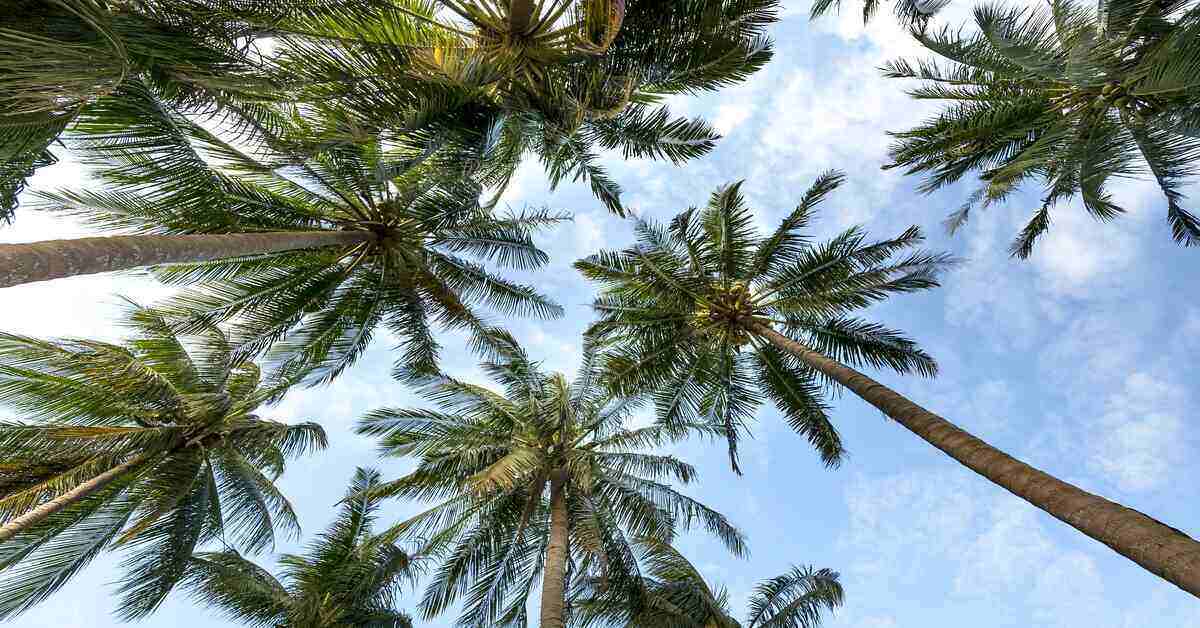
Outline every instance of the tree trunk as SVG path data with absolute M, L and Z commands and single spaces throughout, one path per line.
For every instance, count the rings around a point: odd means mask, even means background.
M 369 231 L 309 231 L 305 232 L 272 232 L 239 234 L 151 235 L 96 237 L 17 244 L 0 244 L 0 288 L 44 280 L 163 264 L 196 262 L 293 250 L 360 243 L 376 237 Z
M 1191 537 L 1144 514 L 1085 491 L 1012 457 L 855 370 L 816 352 L 762 324 L 755 323 L 752 328 L 778 348 L 795 356 L 807 365 L 835 380 L 912 432 L 970 469 L 1110 548 L 1191 594 L 1200 597 L 1200 543 Z
M 510 0 L 509 15 L 509 32 L 513 34 L 523 34 L 530 28 L 533 18 L 534 4 L 533 0 Z
M 551 509 L 550 536 L 545 564 L 541 597 L 540 619 L 539 628 L 564 628 L 565 586 L 568 551 L 568 517 L 565 494 L 566 469 L 559 469 L 552 473 L 551 484 Z
M 3 524 L 0 528 L 0 544 L 23 531 L 43 521 L 52 515 L 84 499 L 100 490 L 149 458 L 146 453 L 134 457 L 76 486 L 69 491 Z

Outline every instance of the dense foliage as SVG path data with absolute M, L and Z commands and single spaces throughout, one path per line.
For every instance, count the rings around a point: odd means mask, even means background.
M 193 600 L 215 609 L 227 618 L 249 626 L 264 628 L 412 628 L 411 618 L 395 607 L 403 586 L 415 576 L 413 559 L 385 534 L 375 533 L 373 527 L 381 503 L 370 494 L 380 483 L 377 471 L 359 468 L 351 482 L 335 519 L 325 531 L 309 544 L 304 555 L 286 554 L 280 558 L 282 580 L 233 551 L 203 553 L 193 556 L 183 586 L 189 590 Z
M 110 469 L 121 468 L 121 474 L 20 530 L 0 545 L 0 617 L 11 617 L 52 594 L 101 552 L 110 548 L 123 552 L 119 615 L 135 619 L 153 611 L 184 575 L 193 550 L 216 539 L 254 552 L 273 546 L 278 528 L 295 535 L 300 527 L 290 504 L 274 485 L 288 460 L 326 446 L 325 432 L 315 423 L 288 425 L 259 418 L 257 410 L 278 400 L 299 375 L 285 371 L 264 376 L 253 362 L 237 358 L 226 336 L 212 325 L 187 338 L 179 335 L 154 311 L 135 307 L 129 317 L 135 336 L 124 346 L 86 340 L 47 341 L 0 333 L 0 394 L 26 421 L 0 425 L 0 455 L 4 462 L 0 501 L 7 528 L 16 516 L 40 503 L 62 497 Z
M 527 625 L 526 599 L 547 567 L 549 549 L 554 540 L 554 496 L 562 495 L 564 532 L 573 571 L 556 577 L 570 579 L 591 575 L 608 579 L 627 579 L 635 570 L 628 538 L 647 537 L 669 542 L 677 532 L 695 526 L 706 528 L 736 554 L 745 553 L 744 537 L 725 517 L 677 491 L 671 484 L 695 481 L 695 468 L 673 456 L 650 452 L 672 441 L 670 430 L 657 426 L 634 428 L 627 425 L 637 401 L 612 395 L 601 383 L 603 359 L 589 346 L 578 374 L 572 382 L 559 373 L 544 374 L 510 338 L 500 333 L 491 341 L 497 355 L 482 368 L 503 390 L 496 391 L 447 376 L 420 379 L 418 391 L 440 409 L 381 409 L 363 418 L 358 432 L 381 439 L 381 455 L 415 457 L 418 466 L 407 476 L 380 485 L 372 494 L 435 502 L 434 506 L 396 526 L 397 534 L 423 542 L 417 553 L 434 557 L 439 563 L 425 591 L 422 608 L 427 619 L 460 602 L 462 625 Z
M 637 242 L 624 250 L 600 252 L 575 263 L 580 273 L 604 287 L 593 306 L 600 318 L 588 332 L 613 346 L 609 384 L 622 393 L 653 392 L 659 422 L 666 427 L 699 423 L 721 431 L 727 440 L 731 465 L 738 470 L 737 443 L 762 403 L 769 398 L 782 412 L 791 427 L 808 439 L 828 466 L 840 463 L 845 448 L 830 418 L 825 397 L 829 382 L 797 359 L 765 341 L 755 324 L 769 325 L 801 339 L 813 349 L 846 362 L 929 376 L 937 374 L 934 360 L 900 332 L 850 314 L 893 295 L 936 287 L 936 274 L 951 262 L 947 256 L 913 249 L 924 239 L 916 226 L 891 239 L 871 242 L 861 228 L 853 227 L 824 242 L 814 242 L 805 232 L 820 203 L 844 181 L 840 172 L 821 176 L 771 234 L 759 236 L 738 182 L 716 190 L 704 208 L 684 210 L 665 226 L 641 219 L 635 223 Z
M 652 159 L 682 165 L 712 152 L 721 138 L 707 119 L 675 115 L 686 99 L 743 82 L 771 60 L 779 0 L 9 0 L 0 7 L 0 222 L 10 222 L 19 201 L 80 219 L 106 237 L 0 245 L 0 286 L 140 267 L 177 291 L 154 307 L 130 306 L 123 345 L 88 339 L 41 340 L 0 331 L 0 402 L 17 414 L 0 425 L 0 620 L 12 618 L 52 595 L 104 551 L 120 554 L 119 617 L 147 617 L 178 587 L 229 619 L 261 628 L 407 628 L 414 623 L 398 603 L 404 588 L 427 576 L 418 612 L 424 621 L 455 611 L 461 626 L 679 628 L 814 628 L 844 600 L 836 572 L 799 566 L 757 585 L 740 624 L 729 602 L 673 544 L 689 529 L 707 532 L 736 557 L 747 554 L 747 541 L 728 518 L 682 492 L 697 472 L 668 449 L 691 434 L 725 440 L 732 469 L 740 474 L 737 445 L 770 401 L 832 468 L 846 458 L 829 397 L 847 389 L 958 463 L 1198 597 L 1200 543 L 1178 529 L 1053 477 L 992 446 L 856 369 L 935 377 L 938 364 L 908 336 L 861 313 L 893 296 L 934 289 L 954 258 L 923 249 L 918 226 L 878 241 L 856 226 L 819 241 L 812 233 L 817 208 L 844 180 L 836 170 L 822 175 L 770 233 L 760 233 L 739 181 L 661 224 L 632 212 L 606 166 L 616 160 Z M 982 184 L 946 223 L 956 230 L 976 208 L 1006 201 L 1029 183 L 1042 186 L 1040 207 L 1012 245 L 1013 256 L 1028 258 L 1059 205 L 1078 199 L 1089 214 L 1106 222 L 1125 212 L 1108 189 L 1114 179 L 1148 175 L 1162 193 L 1173 238 L 1184 246 L 1200 245 L 1200 223 L 1183 196 L 1200 156 L 1200 5 L 1194 0 L 1049 0 L 1045 7 L 976 6 L 970 28 L 931 26 L 946 0 L 894 0 L 890 8 L 918 43 L 942 59 L 890 62 L 885 76 L 919 81 L 911 96 L 945 103 L 935 117 L 894 136 L 888 166 L 925 176 L 922 192 L 941 190 L 976 172 Z M 345 375 L 381 332 L 397 341 L 394 375 L 435 407 L 378 409 L 359 421 L 357 433 L 378 441 L 380 456 L 407 460 L 412 470 L 393 481 L 359 467 L 330 526 L 298 554 L 284 554 L 273 572 L 246 558 L 300 532 L 296 514 L 275 483 L 292 459 L 327 445 L 320 425 L 275 423 L 258 416 L 296 385 L 321 385 Z M 575 378 L 545 371 L 492 316 L 558 318 L 565 309 L 512 275 L 541 270 L 549 260 L 538 239 L 571 218 L 557 210 L 500 208 L 520 164 L 539 164 L 552 188 L 567 180 L 585 182 L 607 212 L 631 219 L 636 242 L 609 246 L 574 263 L 578 272 L 601 286 Z M 438 333 L 460 333 L 496 389 L 452 376 L 440 364 Z M 85 189 L 25 191 L 31 176 L 66 152 L 92 177 Z M 389 499 L 411 500 L 421 512 L 387 527 L 375 525 Z M 813 0 L 811 18 L 841 9 L 841 0 Z M 864 22 L 884 4 L 863 0 Z
M 616 591 L 597 580 L 581 582 L 574 592 L 580 626 L 622 626 L 626 628 L 814 628 L 821 625 L 823 612 L 832 611 L 842 604 L 844 593 L 836 571 L 795 566 L 783 574 L 760 582 L 747 602 L 746 619 L 740 622 L 733 616 L 728 591 L 722 587 L 714 588 L 693 564 L 674 547 L 654 539 L 640 539 L 636 544 L 636 551 L 642 567 L 642 574 L 629 587 Z
M 896 133 L 892 151 L 893 165 L 928 175 L 921 189 L 934 191 L 978 170 L 984 185 L 964 207 L 952 214 L 947 223 L 952 230 L 966 221 L 973 204 L 1002 201 L 1027 181 L 1043 184 L 1043 202 L 1011 246 L 1014 256 L 1028 258 L 1037 239 L 1048 230 L 1055 205 L 1079 196 L 1087 213 L 1106 222 L 1124 213 L 1105 187 L 1114 178 L 1149 173 L 1163 193 L 1173 239 L 1186 246 L 1200 245 L 1200 220 L 1184 206 L 1184 187 L 1200 152 L 1200 81 L 1196 81 L 1200 57 L 1200 6 L 1188 0 L 1102 0 L 1097 10 L 1069 0 L 1055 0 L 1046 8 L 1015 8 L 999 4 L 980 5 L 974 12 L 978 32 L 945 29 L 915 35 L 920 43 L 946 61 L 894 62 L 884 69 L 888 77 L 922 80 L 923 85 L 909 92 L 916 98 L 951 101 L 938 115 L 912 130 Z
M 377 135 L 322 147 L 306 157 L 279 150 L 291 144 L 280 137 L 317 137 L 322 120 L 303 121 L 297 112 L 262 116 L 272 127 L 246 137 L 257 142 L 245 148 L 147 99 L 127 94 L 95 103 L 92 108 L 136 108 L 126 114 L 135 124 L 102 129 L 90 126 L 88 140 L 81 147 L 104 185 L 97 190 L 41 193 L 42 207 L 78 215 L 91 225 L 109 230 L 161 234 L 350 231 L 364 234 L 364 241 L 333 248 L 255 255 L 163 267 L 157 273 L 165 283 L 192 286 L 158 307 L 166 315 L 190 328 L 229 321 L 229 334 L 242 353 L 272 349 L 267 357 L 272 365 L 295 360 L 313 367 L 316 381 L 330 381 L 356 360 L 381 326 L 404 342 L 399 361 L 409 367 L 433 370 L 437 351 L 433 325 L 477 331 L 483 327 L 474 306 L 483 305 L 507 315 L 559 316 L 562 308 L 531 288 L 508 280 L 486 267 L 489 262 L 503 269 L 533 270 L 549 260 L 531 239 L 538 230 L 565 220 L 568 216 L 547 210 L 503 214 L 480 203 L 481 185 L 446 162 L 447 154 L 421 155 L 387 144 Z

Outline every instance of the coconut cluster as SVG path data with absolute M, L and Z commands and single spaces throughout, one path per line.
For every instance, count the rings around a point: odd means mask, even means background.
M 750 340 L 750 336 L 742 324 L 754 316 L 754 298 L 747 283 L 738 281 L 731 284 L 726 288 L 718 288 L 710 296 L 708 302 L 699 304 L 695 311 L 691 324 L 695 328 L 706 333 L 723 335 L 732 343 L 738 346 L 746 345 Z
M 1153 96 L 1141 96 L 1133 94 L 1134 85 L 1130 83 L 1122 83 L 1115 81 L 1109 81 L 1098 90 L 1091 88 L 1083 90 L 1072 90 L 1051 100 L 1051 104 L 1057 108 L 1067 109 L 1084 107 L 1099 115 L 1110 109 L 1114 109 L 1139 121 L 1150 115 L 1162 110 L 1164 103 L 1161 98 Z

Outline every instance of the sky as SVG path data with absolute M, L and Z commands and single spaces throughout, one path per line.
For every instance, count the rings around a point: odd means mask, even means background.
M 625 189 L 625 202 L 643 215 L 664 220 L 691 205 L 703 204 L 715 186 L 738 179 L 763 228 L 789 212 L 818 173 L 833 167 L 846 171 L 849 181 L 825 203 L 813 231 L 824 236 L 858 223 L 881 239 L 915 224 L 925 228 L 932 249 L 952 252 L 964 260 L 938 290 L 894 299 L 869 311 L 868 317 L 909 333 L 940 361 L 941 375 L 932 381 L 873 372 L 880 380 L 1011 454 L 1066 480 L 1200 537 L 1200 445 L 1194 408 L 1200 399 L 1200 273 L 1195 272 L 1200 251 L 1178 248 L 1170 239 L 1163 200 L 1145 180 L 1120 181 L 1111 191 L 1129 213 L 1109 225 L 1095 222 L 1075 202 L 1056 211 L 1052 228 L 1028 262 L 1009 259 L 1007 244 L 1037 205 L 1036 189 L 979 213 L 952 237 L 939 224 L 970 192 L 970 182 L 927 196 L 917 194 L 918 179 L 878 167 L 886 162 L 887 131 L 907 129 L 933 110 L 904 96 L 902 83 L 881 78 L 876 68 L 888 59 L 921 55 L 885 12 L 865 29 L 852 2 L 839 15 L 809 24 L 806 2 L 788 4 L 773 32 L 778 47 L 773 63 L 744 84 L 715 94 L 671 100 L 675 113 L 708 117 L 726 136 L 709 156 L 682 167 L 610 156 L 604 164 Z M 701 480 L 683 490 L 731 517 L 749 537 L 750 557 L 738 560 L 703 535 L 686 535 L 679 546 L 713 582 L 727 586 L 738 616 L 757 581 L 783 572 L 794 563 L 840 571 L 847 602 L 825 625 L 830 628 L 1008 628 L 1012 627 L 1171 628 L 1200 624 L 1197 600 L 960 466 L 849 393 L 833 401 L 833 417 L 851 454 L 839 469 L 827 470 L 803 439 L 791 432 L 774 408 L 764 407 L 743 450 L 744 478 L 730 473 L 723 444 L 694 440 L 676 445 L 673 452 L 697 466 Z M 356 465 L 371 465 L 393 478 L 409 467 L 403 460 L 376 460 L 373 443 L 351 433 L 356 418 L 379 406 L 412 407 L 423 403 L 389 377 L 393 342 L 381 334 L 358 364 L 327 388 L 298 390 L 263 415 L 283 421 L 320 420 L 331 437 L 330 449 L 292 464 L 281 482 L 309 536 L 326 526 Z M 631 242 L 630 225 L 608 214 L 582 184 L 565 184 L 552 194 L 535 163 L 523 168 L 504 200 L 513 207 L 546 206 L 573 212 L 576 220 L 540 238 L 553 262 L 530 279 L 565 306 L 566 316 L 553 322 L 512 321 L 510 327 L 533 357 L 552 370 L 574 371 L 594 289 L 570 267 L 573 260 L 602 248 L 620 248 Z M 148 304 L 170 293 L 141 274 L 69 278 L 3 290 L 0 329 L 37 336 L 117 339 L 118 293 Z M 117 556 L 103 556 L 47 602 L 6 625 L 105 628 L 119 624 L 111 616 Z M 87 231 L 58 217 L 21 209 L 14 226 L 0 227 L 0 243 L 87 236 Z M 230 624 L 175 593 L 143 627 L 213 628 Z M 455 337 L 445 336 L 444 369 L 458 376 L 480 379 L 475 360 Z M 34 188 L 86 185 L 82 170 L 67 159 L 37 174 Z M 383 509 L 383 524 L 415 513 L 419 505 L 392 502 Z M 958 0 L 940 18 L 954 24 L 967 18 L 971 4 Z M 277 552 L 296 552 L 303 540 L 279 543 Z M 452 615 L 419 625 L 450 627 Z

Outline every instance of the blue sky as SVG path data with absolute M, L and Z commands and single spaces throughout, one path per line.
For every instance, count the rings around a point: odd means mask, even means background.
M 1037 203 L 1036 190 L 981 213 L 953 238 L 941 232 L 939 221 L 967 196 L 966 185 L 919 197 L 916 179 L 878 168 L 885 161 L 886 130 L 902 130 L 929 113 L 874 70 L 886 59 L 918 53 L 885 14 L 864 30 L 851 4 L 844 15 L 809 25 L 806 2 L 791 6 L 776 29 L 776 60 L 746 84 L 713 95 L 674 101 L 676 112 L 709 117 L 727 136 L 709 157 L 682 168 L 612 156 L 606 165 L 626 190 L 626 202 L 645 215 L 663 218 L 703 201 L 716 185 L 739 179 L 763 226 L 772 224 L 792 208 L 815 175 L 828 168 L 844 169 L 849 180 L 825 205 L 816 229 L 822 235 L 862 222 L 874 236 L 891 236 L 912 223 L 926 228 L 932 248 L 951 251 L 966 260 L 937 291 L 893 300 L 869 314 L 916 337 L 940 362 L 943 374 L 934 381 L 881 376 L 881 380 L 1009 452 L 1051 473 L 1192 533 L 1200 535 L 1200 471 L 1195 413 L 1200 342 L 1200 251 L 1177 248 L 1170 240 L 1162 199 L 1146 181 L 1123 181 L 1112 190 L 1130 214 L 1107 226 L 1088 219 L 1076 203 L 1057 211 L 1052 229 L 1028 263 L 1008 259 L 1007 244 Z M 840 469 L 829 471 L 771 408 L 764 409 L 743 454 L 745 477 L 731 475 L 722 445 L 691 440 L 674 449 L 701 470 L 700 482 L 686 490 L 732 517 L 750 537 L 751 557 L 739 561 L 702 536 L 685 537 L 681 547 L 713 580 L 726 585 L 739 605 L 758 580 L 781 572 L 794 562 L 839 570 L 848 602 L 827 627 L 1007 628 L 1011 627 L 1168 628 L 1200 624 L 1196 600 L 961 467 L 851 395 L 834 401 L 834 416 L 852 456 Z M 404 461 L 376 461 L 372 443 L 350 433 L 355 419 L 375 407 L 415 405 L 419 401 L 388 377 L 391 341 L 381 335 L 359 363 L 329 387 L 298 391 L 266 415 L 285 421 L 320 420 L 332 437 L 331 449 L 292 465 L 281 484 L 296 506 L 307 535 L 323 528 L 356 465 L 374 465 L 390 477 L 405 471 Z M 506 199 L 512 206 L 547 205 L 576 213 L 576 220 L 542 239 L 554 262 L 531 279 L 566 306 L 566 317 L 549 323 L 514 321 L 511 328 L 532 354 L 554 369 L 574 369 L 593 291 L 569 266 L 579 256 L 630 242 L 629 226 L 607 214 L 582 185 L 565 185 L 552 195 L 537 167 L 524 168 Z M 77 278 L 5 289 L 0 329 L 43 336 L 77 336 L 114 339 L 118 292 L 148 303 L 169 291 L 133 274 Z M 103 557 L 49 601 L 8 624 L 14 626 L 109 627 L 116 560 Z M 0 242 L 77 237 L 86 232 L 60 219 L 23 210 L 15 226 L 0 229 Z M 209 628 L 230 624 L 176 596 L 142 626 Z M 473 359 L 454 338 L 447 338 L 444 367 L 458 376 L 478 377 Z M 38 175 L 37 186 L 81 185 L 83 175 L 69 160 Z M 413 504 L 394 503 L 385 508 L 385 522 L 415 512 Z M 960 0 L 942 19 L 960 22 L 970 6 Z M 294 551 L 297 543 L 280 543 L 278 551 Z

